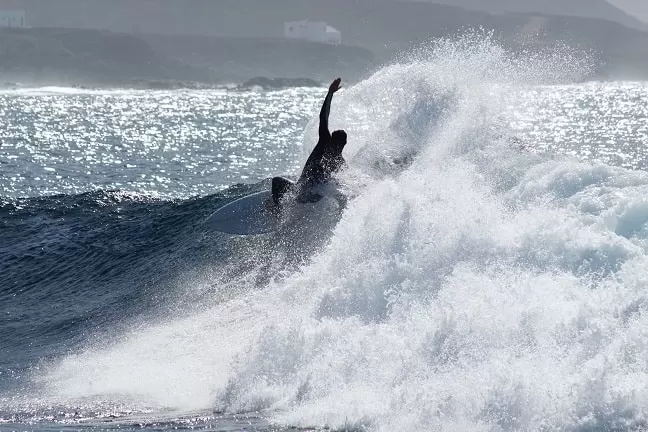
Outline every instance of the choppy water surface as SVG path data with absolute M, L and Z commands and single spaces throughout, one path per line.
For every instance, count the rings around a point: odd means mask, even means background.
M 643 170 L 648 169 L 648 83 L 590 83 L 578 85 L 539 87 L 523 91 L 507 117 L 514 129 L 519 131 L 531 146 L 541 151 L 548 151 L 554 154 L 566 154 L 585 160 L 599 160 L 609 164 Z
M 313 131 L 304 138 L 304 128 L 318 111 L 323 89 L 300 89 L 263 93 L 228 91 L 209 91 L 145 92 L 141 91 L 87 92 L 59 89 L 0 92 L 0 159 L 3 175 L 0 179 L 0 195 L 13 197 L 83 192 L 99 189 L 119 189 L 165 197 L 184 197 L 214 193 L 236 183 L 252 183 L 276 175 L 296 175 L 303 159 L 302 143 L 312 144 L 316 138 Z M 540 86 L 522 90 L 512 88 L 515 102 L 507 107 L 501 119 L 534 151 L 568 155 L 635 169 L 645 169 L 648 165 L 648 89 L 645 83 L 594 83 L 581 85 Z M 388 100 L 368 103 L 369 112 L 391 106 Z M 366 126 L 356 120 L 356 126 L 363 134 Z M 353 140 L 353 123 L 349 131 Z M 342 125 L 345 119 L 336 118 Z
M 237 182 L 250 183 L 274 175 L 295 172 L 298 168 L 304 126 L 311 117 L 320 92 L 305 89 L 265 93 L 214 91 L 145 92 L 141 91 L 79 92 L 62 89 L 0 92 L 0 157 L 3 176 L 0 182 L 0 194 L 7 196 L 32 196 L 62 193 L 76 193 L 100 189 L 120 189 L 169 197 L 181 197 L 213 193 Z
M 648 173 L 646 169 L 648 83 L 545 84 L 577 60 L 556 56 L 565 63 L 513 58 L 490 41 L 467 39 L 435 46 L 426 58 L 387 67 L 335 96 L 331 125 L 349 130 L 348 168 L 337 178 L 348 201 L 343 213 L 331 215 L 334 227 L 326 227 L 314 216 L 305 227 L 290 223 L 277 233 L 256 237 L 238 237 L 208 231 L 202 223 L 219 205 L 268 187 L 267 176 L 296 173 L 307 149 L 316 140 L 315 118 L 324 90 L 304 89 L 269 92 L 80 92 L 57 89 L 1 93 L 0 219 L 0 430 L 161 430 L 192 429 L 216 431 L 318 430 L 391 431 L 639 431 L 648 427 Z

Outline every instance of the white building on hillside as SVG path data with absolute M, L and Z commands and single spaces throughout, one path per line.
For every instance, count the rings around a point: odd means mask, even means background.
M 26 15 L 24 10 L 0 10 L 0 27 L 21 28 L 26 28 Z
M 341 44 L 341 34 L 338 30 L 324 22 L 314 22 L 306 20 L 301 21 L 287 22 L 284 23 L 284 36 L 287 38 L 301 39 L 311 41 L 336 45 Z

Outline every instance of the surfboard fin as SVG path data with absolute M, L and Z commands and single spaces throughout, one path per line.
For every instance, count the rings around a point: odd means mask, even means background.
M 286 194 L 294 189 L 295 184 L 289 180 L 282 177 L 274 177 L 272 180 L 272 195 L 273 201 L 275 205 L 280 206 L 281 200 Z

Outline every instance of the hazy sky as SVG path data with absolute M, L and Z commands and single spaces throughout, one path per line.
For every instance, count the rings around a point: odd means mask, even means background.
M 470 5 L 474 8 L 489 11 L 490 9 L 489 5 L 500 5 L 513 4 L 526 5 L 521 10 L 533 9 L 533 6 L 529 9 L 528 5 L 532 5 L 537 6 L 538 11 L 544 11 L 551 10 L 553 12 L 561 10 L 557 6 L 562 2 L 566 7 L 571 3 L 583 5 L 589 2 L 585 0 L 488 0 L 413 0 L 416 1 L 423 1 L 433 3 L 439 3 L 452 4 L 461 6 Z M 648 23 L 648 0 L 590 0 L 594 3 L 601 3 L 606 1 L 610 4 L 615 6 L 632 16 L 647 23 Z M 583 16 L 593 16 L 590 14 L 596 10 L 602 10 L 597 7 L 595 9 L 583 14 Z M 571 10 L 570 15 L 574 13 L 573 8 L 567 7 L 565 10 Z M 547 3 L 552 3 L 551 7 L 547 9 Z M 505 5 L 504 9 L 509 9 Z M 409 0 L 400 0 L 404 2 Z
M 648 22 L 648 0 L 607 0 L 611 3 L 625 10 L 625 11 L 634 15 L 638 18 L 644 21 Z

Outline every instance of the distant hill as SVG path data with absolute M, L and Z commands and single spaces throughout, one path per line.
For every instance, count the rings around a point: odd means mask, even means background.
M 122 81 L 142 77 L 162 79 L 170 76 L 165 69 L 169 66 L 159 59 L 152 48 L 142 40 L 134 36 L 93 30 L 53 29 L 34 29 L 0 29 L 0 75 L 5 81 L 57 83 L 76 83 L 83 84 L 87 82 Z
M 390 15 L 415 17 L 411 12 L 419 12 L 429 19 L 431 27 L 440 23 L 434 19 L 435 11 L 439 11 L 442 16 L 461 13 L 456 11 L 425 8 L 409 5 L 414 2 L 443 4 L 471 10 L 500 14 L 506 12 L 574 16 L 609 20 L 634 28 L 648 30 L 648 25 L 610 3 L 622 3 L 627 7 L 639 8 L 638 4 L 644 2 L 643 10 L 648 9 L 646 0 L 410 0 L 272 0 L 154 0 L 3 0 L 1 8 L 21 8 L 26 10 L 28 23 L 35 27 L 89 28 L 131 33 L 184 34 L 235 37 L 278 37 L 282 35 L 283 21 L 298 19 L 326 19 L 334 23 L 346 16 L 355 18 L 355 27 L 359 31 L 363 28 L 365 19 L 375 21 L 379 14 L 388 13 L 381 19 L 390 25 L 383 30 L 407 32 L 408 23 L 398 18 L 390 22 Z M 346 35 L 355 38 L 354 25 L 346 29 Z M 397 12 L 401 7 L 408 9 L 403 15 Z M 347 43 L 354 44 L 353 38 Z
M 7 32 L 12 38 L 2 37 L 0 69 L 15 69 L 20 65 L 30 71 L 60 72 L 65 76 L 79 75 L 125 80 L 131 79 L 192 80 L 203 82 L 241 81 L 255 76 L 327 79 L 334 75 L 343 75 L 349 80 L 360 77 L 377 64 L 385 62 L 415 45 L 432 39 L 460 34 L 471 28 L 490 30 L 503 45 L 511 49 L 544 48 L 557 43 L 564 43 L 596 54 L 601 63 L 592 76 L 607 78 L 648 78 L 648 34 L 609 20 L 554 15 L 547 12 L 505 12 L 494 14 L 452 6 L 420 2 L 400 2 L 393 0 L 274 0 L 158 0 L 146 2 L 138 0 L 2 0 L 26 8 L 30 25 L 101 28 L 111 31 L 44 29 L 26 30 L 23 34 Z M 284 20 L 323 19 L 340 30 L 345 45 L 339 47 L 282 39 Z M 607 4 L 601 0 L 571 0 L 592 2 L 592 11 Z M 482 0 L 502 4 L 510 0 Z M 556 5 L 557 0 L 547 0 L 546 6 Z
M 280 38 L 191 36 L 183 35 L 149 35 L 139 35 L 160 57 L 172 59 L 185 65 L 208 71 L 220 81 L 237 82 L 254 77 L 310 78 L 321 81 L 329 81 L 332 76 L 344 75 L 347 80 L 355 81 L 373 69 L 376 63 L 376 56 L 368 49 L 344 45 L 336 46 L 311 42 Z
M 342 32 L 343 44 L 368 48 L 380 56 L 408 46 L 411 41 L 448 35 L 464 28 L 481 27 L 511 32 L 522 27 L 536 14 L 547 15 L 583 16 L 617 22 L 636 28 L 644 24 L 603 0 L 428 0 L 436 3 L 443 2 L 463 7 L 427 3 L 423 0 L 417 2 L 400 0 L 197 0 L 3 0 L 3 7 L 18 7 L 26 9 L 28 22 L 35 27 L 54 27 L 104 29 L 116 32 L 143 34 L 163 34 L 209 36 L 233 38 L 279 38 L 283 36 L 283 25 L 285 21 L 302 19 L 325 20 Z M 624 31 L 605 24 L 601 27 L 617 33 Z
M 149 35 L 143 36 L 84 29 L 31 28 L 27 29 L 0 29 L 0 83 L 18 83 L 44 85 L 120 86 L 152 88 L 201 87 L 240 82 L 256 76 L 291 78 L 313 78 L 325 80 L 336 74 L 344 75 L 350 79 L 356 79 L 374 66 L 374 54 L 363 48 L 327 45 L 295 40 L 248 38 L 225 38 L 190 36 Z M 284 80 L 289 83 L 298 81 Z

